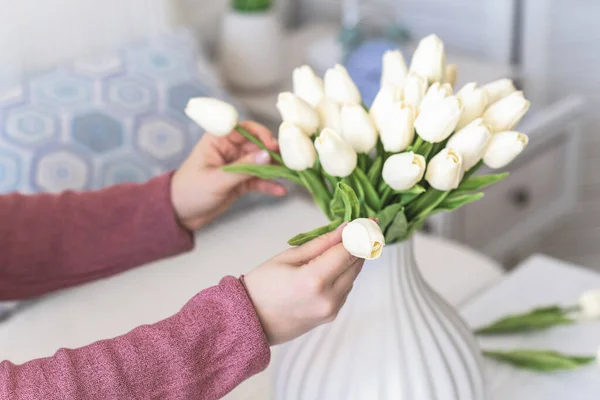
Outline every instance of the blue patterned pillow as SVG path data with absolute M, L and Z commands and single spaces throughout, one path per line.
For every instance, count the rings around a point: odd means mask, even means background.
M 184 115 L 183 110 L 189 98 L 199 96 L 211 96 L 231 101 L 221 86 L 216 74 L 197 53 L 197 45 L 189 31 L 178 31 L 138 43 L 108 57 L 82 60 L 32 77 L 10 91 L 0 94 L 0 193 L 19 191 L 24 193 L 56 192 L 68 189 L 88 190 L 128 181 L 140 182 L 179 166 L 203 132 Z

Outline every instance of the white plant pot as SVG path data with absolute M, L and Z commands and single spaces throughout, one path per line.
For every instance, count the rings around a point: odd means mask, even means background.
M 471 332 L 454 309 L 448 304 L 423 280 L 413 254 L 413 242 L 409 241 L 386 247 L 382 257 L 365 265 L 345 305 L 334 322 L 320 327 L 282 347 L 277 362 L 275 381 L 276 400 L 484 400 L 484 382 L 480 349 Z
M 266 12 L 254 12 L 244 13 L 232 11 L 225 15 L 223 22 L 220 40 L 220 58 L 222 71 L 225 78 L 231 86 L 241 89 L 261 89 L 277 85 L 282 79 L 282 68 L 281 45 L 282 30 L 276 13 L 272 11 Z

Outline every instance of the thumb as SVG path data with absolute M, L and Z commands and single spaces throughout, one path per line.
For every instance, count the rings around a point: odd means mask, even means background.
M 236 160 L 233 164 L 247 164 L 266 165 L 271 163 L 271 157 L 267 151 L 262 150 L 244 155 L 244 156 Z M 232 188 L 240 184 L 253 178 L 253 175 L 235 173 L 231 173 L 227 172 L 221 181 L 223 185 L 227 186 Z

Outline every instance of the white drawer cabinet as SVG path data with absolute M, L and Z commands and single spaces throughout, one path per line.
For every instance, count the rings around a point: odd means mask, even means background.
M 579 175 L 581 114 L 583 101 L 577 97 L 570 97 L 544 110 L 532 111 L 530 117 L 522 123 L 519 129 L 530 135 L 530 144 L 526 150 L 508 169 L 511 174 L 507 179 L 484 190 L 485 196 L 482 200 L 464 207 L 452 213 L 438 215 L 431 218 L 428 226 L 431 233 L 442 235 L 464 243 L 493 257 L 504 264 L 509 266 L 527 255 L 541 235 L 551 228 L 575 206 L 577 195 L 577 186 Z M 493 173 L 489 170 L 481 170 L 482 174 Z

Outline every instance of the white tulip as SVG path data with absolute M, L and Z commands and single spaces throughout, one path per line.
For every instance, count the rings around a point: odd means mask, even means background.
M 438 82 L 434 82 L 428 89 L 419 106 L 419 113 L 429 108 L 435 107 L 443 101 L 447 97 L 451 96 L 454 93 L 450 84 L 442 84 Z
M 454 130 L 460 118 L 462 107 L 459 100 L 454 96 L 449 96 L 436 106 L 426 109 L 418 115 L 415 121 L 415 128 L 418 135 L 423 139 L 432 143 L 436 143 L 444 141 Z
M 289 168 L 296 171 L 302 171 L 312 167 L 315 163 L 316 159 L 316 152 L 312 140 L 297 126 L 288 122 L 284 122 L 280 125 L 278 139 L 280 151 L 285 165 Z
M 393 107 L 394 103 L 402 99 L 402 92 L 398 87 L 391 85 L 383 85 L 380 89 L 374 100 L 370 109 L 370 114 L 376 127 L 380 131 L 382 130 L 382 126 L 381 122 L 385 120 Z
M 456 128 L 457 130 L 463 128 L 477 118 L 481 117 L 487 106 L 487 92 L 482 88 L 477 88 L 475 82 L 471 82 L 462 87 L 457 93 L 456 95 L 464 108 Z
M 579 303 L 580 313 L 584 318 L 589 319 L 600 319 L 600 289 L 586 291 L 579 296 Z
M 231 105 L 218 99 L 203 97 L 193 98 L 189 100 L 185 109 L 185 114 L 207 132 L 215 136 L 226 136 L 235 128 L 238 123 L 238 111 Z
M 507 96 L 516 91 L 515 87 L 512 80 L 507 78 L 501 79 L 485 84 L 482 88 L 487 92 L 488 100 L 488 104 L 490 105 Z
M 455 64 L 448 64 L 446 67 L 445 78 L 444 83 L 448 83 L 449 84 L 453 87 L 455 86 L 457 78 L 457 65 Z
M 449 148 L 445 148 L 431 159 L 427 167 L 425 178 L 430 185 L 435 189 L 442 191 L 447 191 L 455 189 L 458 187 L 464 174 L 464 170 L 462 166 L 462 158 L 459 152 Z
M 292 93 L 289 92 L 279 93 L 277 104 L 276 106 L 280 113 L 283 121 L 292 123 L 298 126 L 308 135 L 312 135 L 318 131 L 320 120 L 317 110 L 304 100 Z
M 360 218 L 352 221 L 343 228 L 342 235 L 342 240 L 344 248 L 351 254 L 359 258 L 370 260 L 379 258 L 381 256 L 385 242 L 383 234 L 378 224 L 373 220 L 365 218 Z
M 336 132 L 341 132 L 342 127 L 341 122 L 341 106 L 338 104 L 326 98 L 324 98 L 321 102 L 317 108 L 320 118 L 320 131 L 326 128 L 330 128 Z
M 528 143 L 529 139 L 525 134 L 514 131 L 506 131 L 494 134 L 483 157 L 483 160 L 486 166 L 496 169 L 501 168 L 507 165 L 511 162 L 524 150 Z
M 411 61 L 410 72 L 414 72 L 423 76 L 427 79 L 429 84 L 436 82 L 444 82 L 446 70 L 446 57 L 444 48 L 444 44 L 437 35 L 432 34 L 422 39 L 419 43 L 414 53 Z
M 347 104 L 342 107 L 341 114 L 342 136 L 352 147 L 357 153 L 367 153 L 374 149 L 377 143 L 378 135 L 377 130 L 370 116 L 362 106 L 357 104 Z
M 386 151 L 396 153 L 405 150 L 413 142 L 415 129 L 414 128 L 414 122 L 416 115 L 416 110 L 412 105 L 404 103 L 400 101 L 396 101 L 389 110 L 385 117 L 380 119 L 380 135 L 383 146 Z
M 494 132 L 499 132 L 513 129 L 518 123 L 528 110 L 530 106 L 530 102 L 525 99 L 522 92 L 518 91 L 511 94 L 496 102 L 487 108 L 483 115 L 484 122 L 490 126 Z
M 347 143 L 333 130 L 326 128 L 320 134 L 315 141 L 315 146 L 318 153 L 321 164 L 323 168 L 329 175 L 342 178 L 350 175 L 356 167 L 357 163 L 357 154 L 348 143 Z
M 403 55 L 398 49 L 394 51 L 386 51 L 382 59 L 382 67 L 381 86 L 391 85 L 402 88 L 408 71 Z
M 410 152 L 392 155 L 385 162 L 382 172 L 383 180 L 393 189 L 399 191 L 408 190 L 421 181 L 425 172 L 426 164 L 425 158 L 421 155 Z
M 325 94 L 327 98 L 339 104 L 352 103 L 361 104 L 362 100 L 360 92 L 358 88 L 350 76 L 345 67 L 338 65 L 326 71 L 324 82 L 325 90 Z
M 417 74 L 410 73 L 407 77 L 405 81 L 405 85 L 403 89 L 403 96 L 404 102 L 413 105 L 417 110 L 419 107 L 421 102 L 427 91 L 428 86 L 427 79 Z
M 293 70 L 293 90 L 296 95 L 310 104 L 314 107 L 318 106 L 324 96 L 324 84 L 322 79 L 315 74 L 311 67 L 304 65 Z
M 484 124 L 482 119 L 478 118 L 452 135 L 448 142 L 446 147 L 451 148 L 460 153 L 463 161 L 463 167 L 465 171 L 469 170 L 481 160 L 485 152 L 492 137 L 489 127 Z

